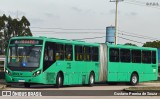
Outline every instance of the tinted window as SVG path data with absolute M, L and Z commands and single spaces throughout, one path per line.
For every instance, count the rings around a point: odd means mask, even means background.
M 110 54 L 109 52 L 110 58 L 109 56 L 110 62 L 119 62 L 119 49 L 115 48 L 110 48 L 110 52 L 109 50 Z
M 152 63 L 155 64 L 156 64 L 156 51 L 152 51 Z
M 64 60 L 64 45 L 62 44 L 56 44 L 56 48 L 55 59 L 58 60 Z
M 44 52 L 44 56 L 43 67 L 43 71 L 44 71 L 49 67 L 55 62 L 55 56 L 54 58 L 55 54 L 55 43 L 50 42 L 46 42 Z
M 151 63 L 151 51 L 142 51 L 142 62 L 145 63 Z
M 82 57 L 84 57 L 84 61 L 90 61 L 91 59 L 91 48 L 87 46 L 84 46 L 83 49 L 84 56 Z
M 141 51 L 139 50 L 132 50 L 132 62 L 135 63 L 141 63 Z
M 120 49 L 120 58 L 121 62 L 130 62 L 131 60 L 130 50 L 126 49 Z
M 99 47 L 92 47 L 92 61 L 98 61 L 99 56 L 98 51 L 99 53 L 98 48 Z
M 72 55 L 73 57 L 72 50 L 72 45 L 65 45 L 65 60 L 71 61 L 73 59 Z
M 83 50 L 82 46 L 75 46 L 75 60 L 80 61 L 84 60 L 83 59 Z

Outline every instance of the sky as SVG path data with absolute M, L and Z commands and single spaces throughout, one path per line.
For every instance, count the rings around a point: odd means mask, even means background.
M 31 24 L 30 28 L 34 36 L 43 36 L 56 38 L 67 39 L 82 39 L 85 41 L 90 42 L 105 43 L 106 27 L 115 25 L 115 2 L 110 2 L 110 0 L 0 0 L 0 15 L 6 14 L 8 17 L 9 15 L 13 18 L 20 18 L 25 15 Z M 160 0 L 125 0 L 118 3 L 118 32 L 117 37 L 118 35 L 117 42 L 118 44 L 131 43 L 138 44 L 136 45 L 142 46 L 144 42 L 150 41 L 159 40 L 160 34 L 159 30 L 160 26 Z M 83 39 L 85 38 L 95 38 L 93 39 Z M 145 4 L 150 3 L 150 6 Z M 154 2 L 157 5 L 153 5 Z

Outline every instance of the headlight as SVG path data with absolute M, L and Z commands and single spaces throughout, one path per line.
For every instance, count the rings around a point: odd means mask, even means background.
M 6 69 L 5 72 L 9 75 L 11 75 L 10 71 Z
M 41 72 L 41 70 L 39 70 L 35 72 L 34 71 L 33 76 L 38 76 Z

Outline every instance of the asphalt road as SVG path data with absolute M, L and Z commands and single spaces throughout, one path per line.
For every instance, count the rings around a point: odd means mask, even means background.
M 55 91 L 59 91 L 61 90 L 65 91 L 76 90 L 74 91 L 81 90 L 79 91 L 88 90 L 98 90 L 97 92 L 101 90 L 116 90 L 114 91 L 122 90 L 129 87 L 133 87 L 128 85 L 127 85 L 124 83 L 119 83 L 116 85 L 101 84 L 103 83 L 99 84 L 94 84 L 96 85 L 92 87 L 76 85 L 72 86 L 65 86 L 61 88 L 56 88 L 52 85 L 32 85 L 31 88 L 23 88 L 25 87 L 21 84 L 12 84 L 12 86 L 10 86 L 4 89 L 4 91 L 7 90 L 15 90 L 13 91 L 19 90 L 28 91 L 26 90 L 39 91 L 46 91 L 47 93 L 47 90 Z M 22 98 L 25 99 L 33 99 L 31 98 L 38 99 L 46 99 L 44 98 L 51 99 L 78 99 L 76 98 L 81 99 L 108 99 L 106 98 L 113 99 L 117 98 L 120 99 L 136 99 L 134 98 L 146 99 L 146 97 L 142 96 L 49 96 L 45 97 L 47 96 L 44 96 L 40 97 L 24 97 Z M 160 83 L 141 83 L 136 86 L 142 87 L 155 86 L 160 86 Z M 148 99 L 150 98 L 155 99 L 159 99 L 160 97 L 160 96 L 147 96 Z M 0 97 L 0 99 L 2 98 L 5 99 L 13 99 L 13 97 L 6 97 L 2 96 L 4 97 Z M 19 99 L 23 97 L 16 97 L 14 98 Z

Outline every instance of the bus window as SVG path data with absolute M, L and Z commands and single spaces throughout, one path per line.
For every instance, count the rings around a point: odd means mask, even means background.
M 152 63 L 155 64 L 156 64 L 156 51 L 152 51 Z
M 54 56 L 55 52 L 55 43 L 51 42 L 46 42 L 44 52 L 44 58 L 43 67 L 43 71 L 44 71 L 55 62 Z
M 65 59 L 69 61 L 71 61 L 73 59 L 72 55 L 73 57 L 72 50 L 72 45 L 66 45 L 65 48 Z
M 87 46 L 84 46 L 83 49 L 84 54 L 83 58 L 84 56 L 84 61 L 90 61 L 91 59 L 91 48 Z
M 142 62 L 145 63 L 151 63 L 151 51 L 142 51 Z
M 58 60 L 64 60 L 64 45 L 62 44 L 56 44 L 56 50 L 55 59 Z
M 8 62 L 16 62 L 16 56 L 17 58 L 16 53 L 16 48 L 14 47 L 10 47 L 9 50 L 9 54 L 8 52 L 9 56 L 8 54 L 9 58 L 8 56 Z
M 54 43 L 48 42 L 47 42 L 45 47 L 44 54 L 44 61 L 53 61 L 54 59 L 53 60 L 54 56 L 53 58 L 54 54 Z
M 92 47 L 92 61 L 98 61 L 99 57 L 98 52 L 99 54 L 98 47 Z
M 110 48 L 109 53 L 110 51 L 109 56 L 110 54 L 109 60 L 110 58 L 110 62 L 119 62 L 119 49 L 117 48 Z
M 50 51 L 48 52 L 49 54 L 48 60 L 51 61 L 53 61 L 53 48 L 48 50 Z
M 82 46 L 75 46 L 75 60 L 80 61 L 84 60 L 83 59 L 83 51 Z
M 132 62 L 135 63 L 141 63 L 141 50 L 132 50 Z
M 47 61 L 48 61 L 48 56 L 47 49 L 45 49 L 45 53 L 44 60 Z
M 126 49 L 120 49 L 120 58 L 121 62 L 130 62 L 131 60 L 130 50 Z

